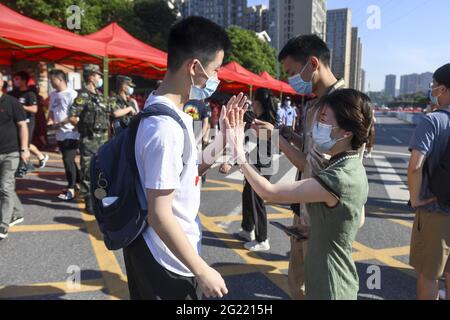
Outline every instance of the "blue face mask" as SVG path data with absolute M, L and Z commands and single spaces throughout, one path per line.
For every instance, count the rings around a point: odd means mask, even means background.
M 308 62 L 299 74 L 293 76 L 288 78 L 288 81 L 292 88 L 298 93 L 304 95 L 308 95 L 313 93 L 313 87 L 312 80 L 310 81 L 304 81 L 301 75 L 302 75 L 307 66 L 308 66 L 309 62 Z
M 337 142 L 342 141 L 348 137 L 344 137 L 339 139 L 335 139 L 331 137 L 332 130 L 338 128 L 331 125 L 325 124 L 318 122 L 313 126 L 312 138 L 317 150 L 322 153 L 327 153 L 335 146 Z
M 432 104 L 433 104 L 440 107 L 439 98 L 439 96 L 433 96 L 433 91 L 438 88 L 434 88 L 429 91 L 429 98 Z
M 207 73 L 205 71 L 202 65 L 199 63 L 204 73 L 208 78 L 204 88 L 201 88 L 195 85 L 192 76 L 191 77 L 192 84 L 189 96 L 190 101 L 191 100 L 203 100 L 208 98 L 212 96 L 215 91 L 216 91 L 220 81 L 216 78 L 209 77 Z
M 99 81 L 96 85 L 96 88 L 101 88 L 103 85 L 103 80 L 101 77 Z

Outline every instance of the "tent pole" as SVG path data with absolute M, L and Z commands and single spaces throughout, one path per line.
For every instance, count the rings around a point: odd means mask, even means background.
M 109 96 L 109 60 L 107 56 L 103 57 L 103 73 L 104 83 L 103 92 L 105 100 L 107 100 Z
M 252 91 L 253 87 L 251 84 L 249 88 L 250 88 L 249 97 L 251 101 L 253 98 L 253 92 Z

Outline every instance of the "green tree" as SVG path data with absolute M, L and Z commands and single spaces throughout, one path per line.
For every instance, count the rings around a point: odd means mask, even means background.
M 233 46 L 232 51 L 226 62 L 235 61 L 247 69 L 257 74 L 265 71 L 274 76 L 276 76 L 276 51 L 267 43 L 259 39 L 253 31 L 243 29 L 236 26 L 231 26 L 227 31 Z
M 167 41 L 170 28 L 177 18 L 177 10 L 169 8 L 167 1 L 159 0 L 136 0 L 134 3 L 133 10 L 127 13 L 128 15 L 124 22 L 123 27 L 131 34 L 142 41 L 150 44 L 155 47 L 165 51 L 167 50 Z

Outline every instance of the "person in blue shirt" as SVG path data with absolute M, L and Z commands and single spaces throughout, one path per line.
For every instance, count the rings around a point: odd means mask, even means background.
M 450 209 L 441 198 L 437 198 L 430 190 L 430 178 L 443 159 L 450 142 L 450 63 L 435 71 L 430 98 L 434 104 L 439 108 L 434 112 L 427 114 L 418 125 L 412 137 L 410 145 L 411 156 L 408 169 L 408 183 L 410 195 L 410 205 L 416 210 L 416 214 L 412 232 L 410 255 L 410 263 L 418 273 L 417 282 L 417 298 L 423 300 L 434 300 L 438 299 L 439 285 L 438 280 L 445 275 L 446 291 L 446 299 L 450 301 Z
M 277 117 L 278 115 L 280 120 L 279 124 L 284 125 L 295 130 L 295 124 L 297 116 L 296 109 L 292 106 L 290 97 L 286 97 L 283 103 L 279 109 L 277 115 Z

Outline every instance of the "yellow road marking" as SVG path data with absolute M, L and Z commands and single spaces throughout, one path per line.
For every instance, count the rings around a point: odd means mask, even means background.
M 367 253 L 371 259 L 375 259 L 382 262 L 388 266 L 396 268 L 403 270 L 403 269 L 408 270 L 412 269 L 412 267 L 404 263 L 397 260 L 388 254 L 384 250 L 386 249 L 373 249 L 355 241 L 353 244 L 353 247 L 358 250 Z M 404 246 L 399 248 L 386 248 L 389 250 L 398 249 L 398 252 L 405 252 Z
M 93 216 L 89 215 L 84 212 L 84 205 L 79 204 L 82 219 L 84 220 L 95 256 L 99 267 L 100 272 L 101 272 L 107 289 L 111 299 L 128 299 L 129 297 L 127 282 L 127 277 L 123 273 L 117 260 L 113 252 L 109 251 L 106 247 L 102 239 L 102 235 Z
M 225 187 L 205 187 L 200 190 L 207 192 L 212 191 L 230 191 L 234 190 L 233 188 Z
M 50 171 L 40 171 L 36 172 L 32 172 L 26 175 L 29 176 L 64 176 L 65 174 L 64 172 Z
M 227 182 L 221 181 L 220 180 L 208 179 L 207 182 L 217 184 L 224 186 L 226 186 L 237 191 L 242 192 L 243 190 L 243 184 L 239 184 Z
M 84 229 L 86 228 L 84 224 L 80 224 L 76 223 L 78 224 L 70 224 L 72 225 L 64 224 L 47 224 L 25 225 L 20 225 L 14 226 L 10 228 L 9 232 L 15 233 L 26 232 L 37 232 L 60 231 L 75 231 L 79 230 Z
M 238 213 L 238 215 L 218 216 L 209 217 L 212 221 L 219 222 L 239 221 L 242 219 L 242 215 Z M 272 214 L 268 214 L 267 216 L 268 220 L 286 219 L 291 218 L 292 218 L 293 214 L 291 213 L 274 213 Z
M 47 295 L 56 294 L 62 294 L 88 292 L 98 291 L 102 290 L 104 286 L 103 279 L 96 279 L 92 280 L 81 281 L 80 287 L 78 288 L 67 286 L 67 282 L 61 282 L 39 283 L 34 284 L 18 285 L 0 286 L 0 299 L 22 298 L 27 297 Z
M 19 195 L 59 195 L 61 192 L 61 190 L 54 190 L 36 189 L 28 189 L 26 190 L 18 190 L 15 192 Z
M 214 234 L 244 260 L 247 265 L 252 265 L 255 271 L 263 274 L 270 280 L 280 288 L 288 295 L 289 295 L 287 280 L 286 276 L 280 277 L 272 274 L 281 274 L 280 269 L 287 269 L 287 261 L 270 261 L 261 259 L 254 253 L 250 252 L 244 248 L 242 242 L 238 241 L 235 239 L 223 229 L 217 225 L 215 221 L 201 213 L 199 214 L 203 227 L 205 228 L 210 232 Z

